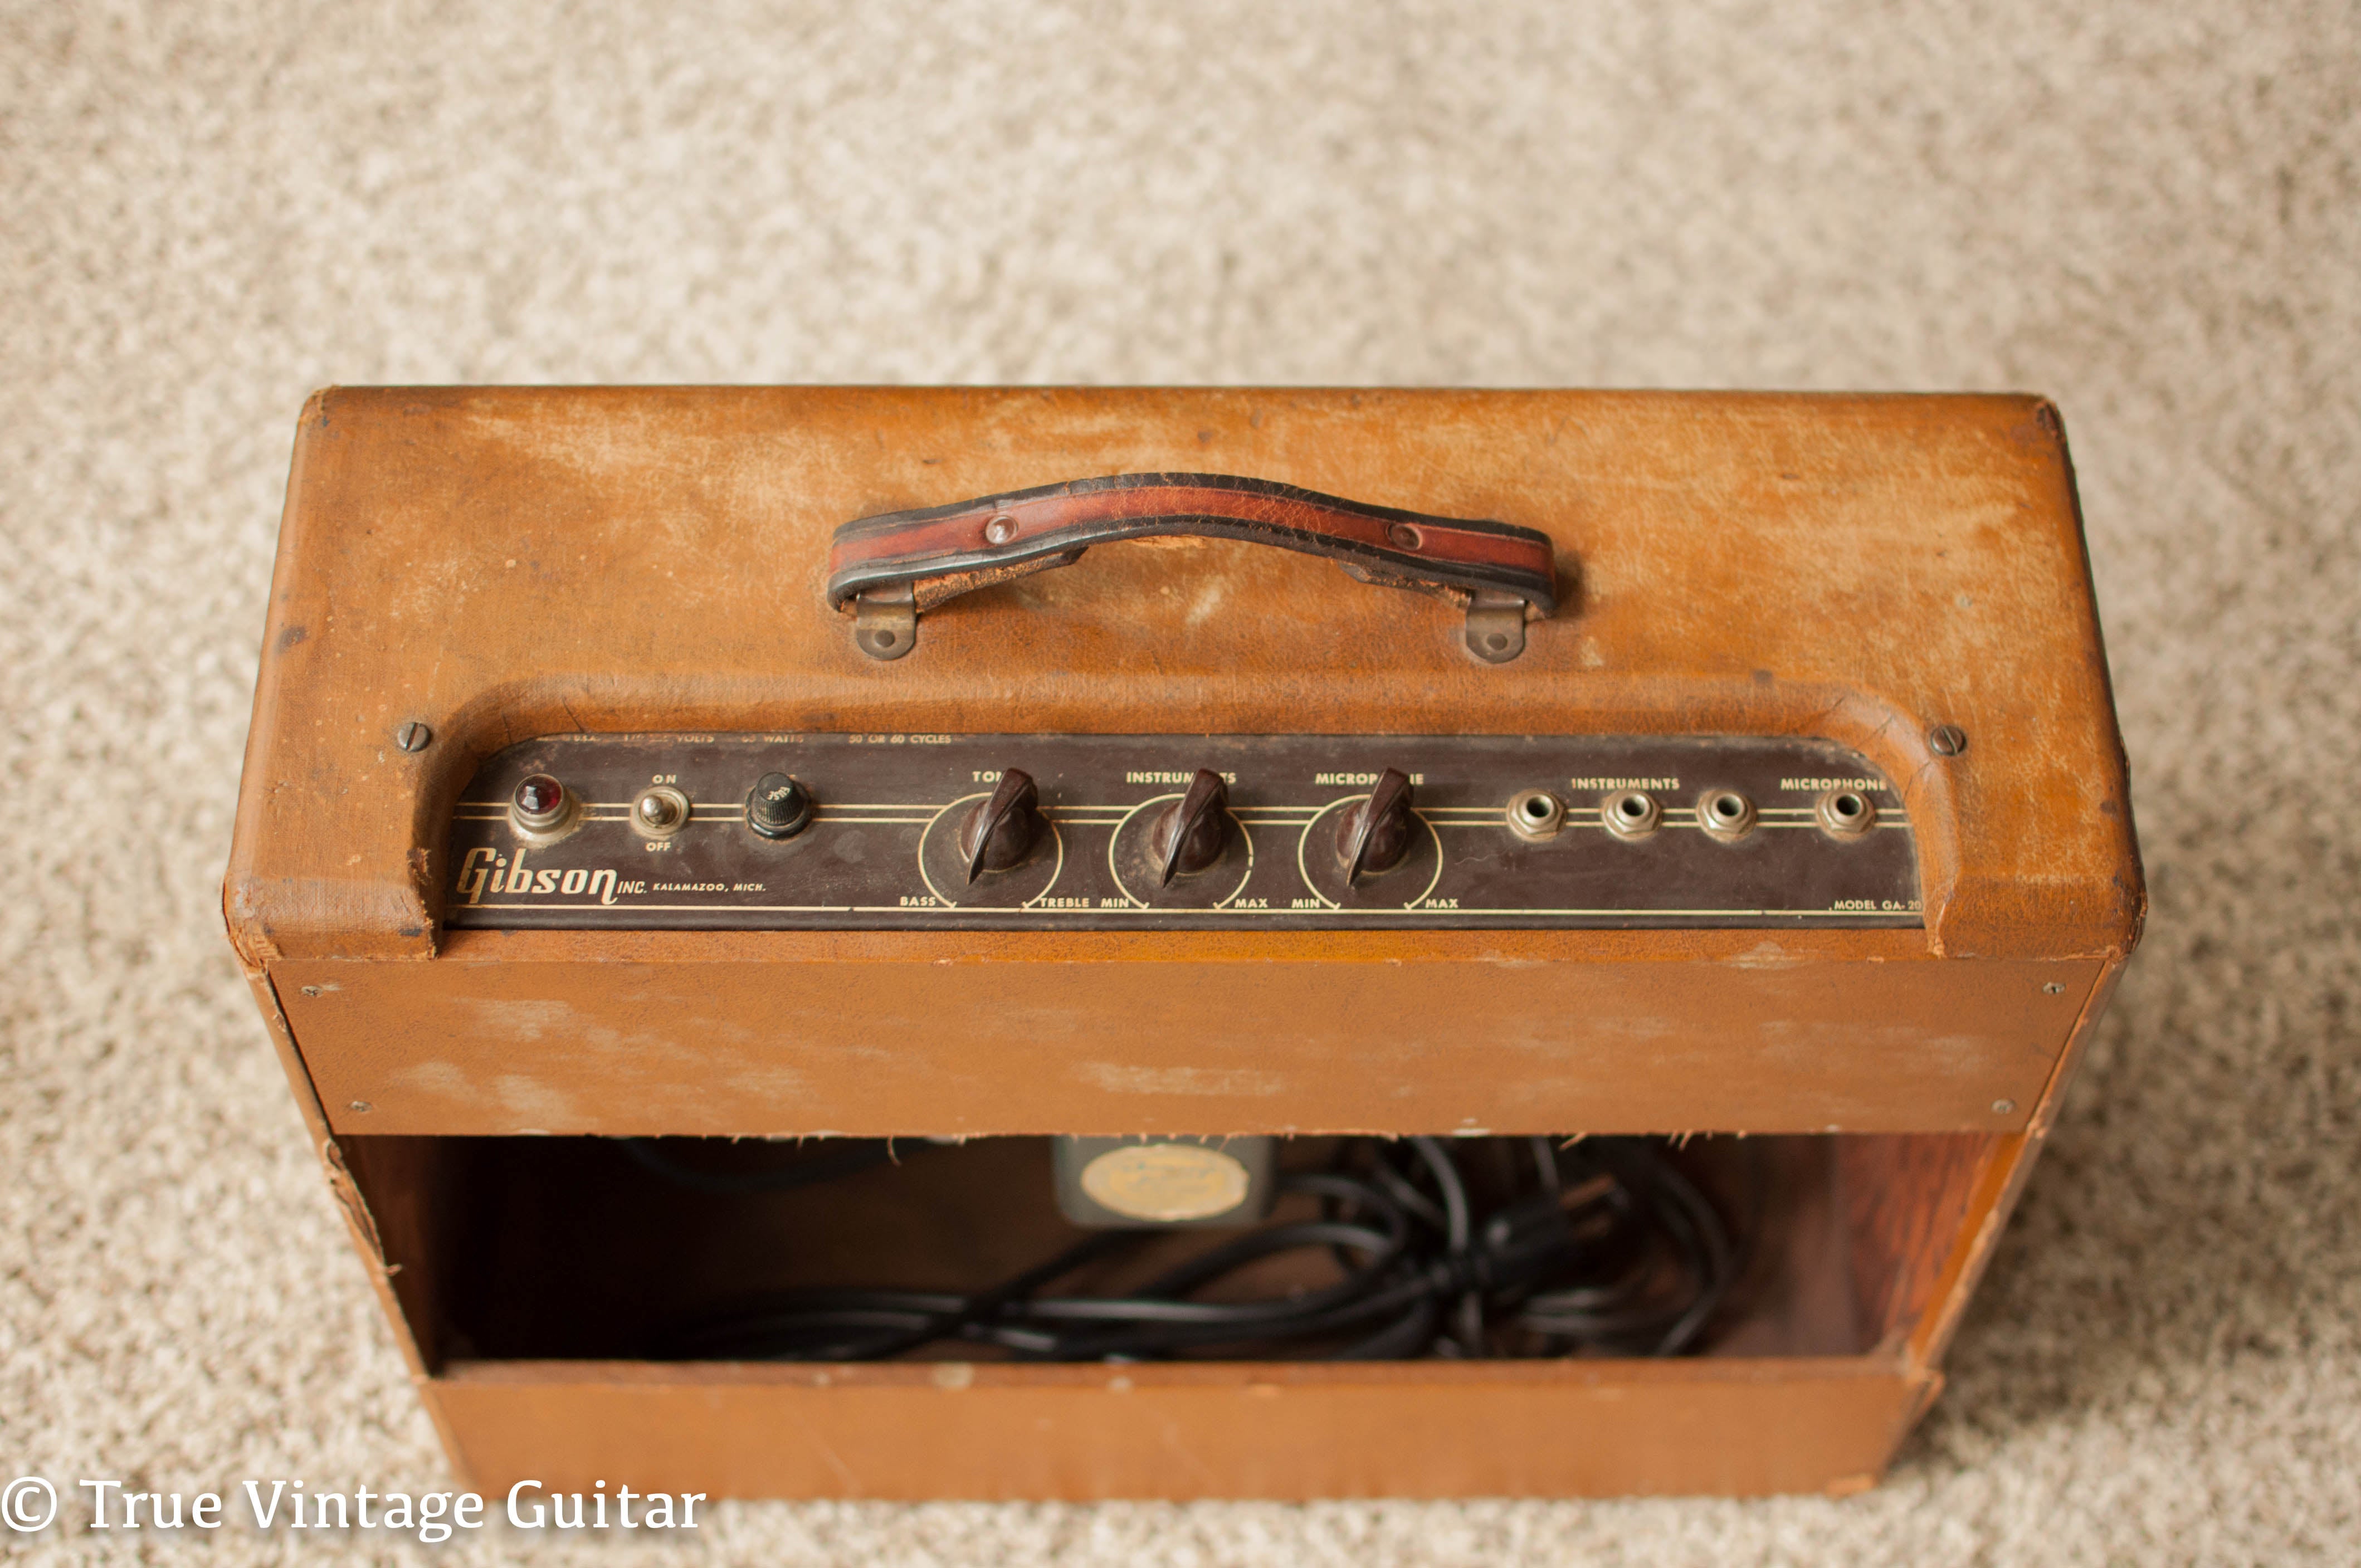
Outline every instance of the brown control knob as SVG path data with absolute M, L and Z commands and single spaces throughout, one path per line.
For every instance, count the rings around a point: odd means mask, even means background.
M 1017 769 L 1005 770 L 993 795 L 971 812 L 960 830 L 957 843 L 971 885 L 982 872 L 1005 871 L 1022 862 L 1043 825 L 1038 810 L 1038 789 L 1032 776 Z
M 1159 872 L 1159 886 L 1169 886 L 1174 875 L 1202 872 L 1220 861 L 1226 842 L 1228 826 L 1226 788 L 1222 776 L 1209 770 L 1197 770 L 1181 798 L 1155 819 L 1148 835 L 1149 851 Z
M 1349 885 L 1364 874 L 1380 874 L 1399 864 L 1408 851 L 1416 820 L 1412 811 L 1411 780 L 1400 771 L 1388 767 L 1367 798 L 1343 812 L 1336 836 L 1337 859 Z

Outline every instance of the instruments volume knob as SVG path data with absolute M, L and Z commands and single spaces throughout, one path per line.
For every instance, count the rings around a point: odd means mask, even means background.
M 1005 770 L 993 795 L 970 812 L 958 835 L 958 850 L 972 885 L 982 872 L 1005 871 L 1021 863 L 1038 836 L 1043 821 L 1038 811 L 1038 790 L 1033 777 L 1018 769 Z
M 1349 885 L 1364 875 L 1378 875 L 1397 866 L 1408 851 L 1415 822 L 1411 778 L 1398 769 L 1385 769 L 1369 796 L 1346 809 L 1341 816 L 1336 836 L 1337 859 Z
M 1169 886 L 1173 876 L 1204 871 L 1220 861 L 1226 842 L 1228 824 L 1225 784 L 1220 775 L 1209 770 L 1198 769 L 1181 798 L 1159 817 L 1149 829 L 1149 852 L 1157 869 L 1159 886 Z

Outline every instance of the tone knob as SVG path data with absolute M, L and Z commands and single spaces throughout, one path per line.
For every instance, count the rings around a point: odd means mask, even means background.
M 1368 797 L 1343 812 L 1336 835 L 1337 860 L 1349 885 L 1364 874 L 1380 874 L 1400 863 L 1407 852 L 1416 821 L 1412 810 L 1412 791 L 1410 777 L 1397 769 L 1385 769 Z
M 1038 789 L 1032 776 L 1017 769 L 1005 771 L 993 795 L 970 813 L 958 836 L 958 849 L 967 869 L 967 881 L 972 884 L 982 872 L 1009 870 L 1022 861 L 1042 827 L 1038 808 Z
M 1169 886 L 1174 875 L 1202 872 L 1220 861 L 1226 842 L 1228 823 L 1225 784 L 1217 773 L 1198 769 L 1180 799 L 1157 817 L 1148 833 L 1149 850 L 1159 874 L 1159 886 Z
M 748 795 L 745 808 L 748 826 L 754 833 L 768 839 L 780 840 L 792 838 L 802 831 L 812 819 L 814 802 L 808 790 L 798 781 L 780 772 L 763 774 Z

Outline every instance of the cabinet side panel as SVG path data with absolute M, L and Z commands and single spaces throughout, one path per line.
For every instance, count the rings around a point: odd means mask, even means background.
M 1980 1176 L 2001 1145 L 2021 1141 L 1971 1134 L 1870 1135 L 1834 1140 L 1831 1154 L 1850 1242 L 1850 1270 L 1856 1300 L 1871 1343 L 1892 1345 L 1907 1339 L 1930 1306 L 1961 1234 Z
M 1457 1376 L 1412 1364 L 1375 1367 L 1356 1381 L 1298 1380 L 1301 1368 L 1199 1367 L 1187 1382 L 1126 1369 L 1003 1369 L 940 1364 L 887 1382 L 857 1369 L 802 1369 L 793 1378 L 762 1379 L 752 1369 L 616 1364 L 490 1364 L 431 1384 L 478 1487 L 496 1493 L 529 1477 L 551 1493 L 626 1475 L 644 1489 L 733 1497 L 1049 1499 L 1765 1494 L 1860 1489 L 1883 1471 L 1924 1380 L 1865 1361 L 1543 1365 L 1524 1376 Z
M 1779 964 L 1400 962 L 1004 962 L 311 964 L 292 1017 L 337 1128 L 366 1133 L 962 1135 L 1022 1133 L 1590 1132 L 2006 1130 L 2021 1126 L 2050 1075 L 2097 964 L 1919 959 L 1912 962 Z

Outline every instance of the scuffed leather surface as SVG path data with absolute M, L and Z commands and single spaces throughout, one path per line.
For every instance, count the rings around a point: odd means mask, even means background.
M 1897 780 L 1918 829 L 1933 951 L 2015 958 L 2121 953 L 2136 939 L 2144 901 L 2064 440 L 2054 411 L 2035 398 L 1281 390 L 398 389 L 324 391 L 302 416 L 225 905 L 247 958 L 426 957 L 434 950 L 440 823 L 478 758 L 549 730 L 683 729 L 1803 732 L 1855 745 Z M 1581 591 L 1510 666 L 1473 663 L 1445 608 L 1345 584 L 1326 564 L 1240 545 L 1094 552 L 1072 569 L 992 587 L 928 614 L 919 652 L 888 665 L 861 655 L 822 594 L 829 533 L 846 520 L 1099 473 L 1234 470 L 1384 505 L 1538 528 L 1581 563 Z M 1968 754 L 1938 762 L 1923 737 L 1938 721 L 1968 731 Z M 394 748 L 394 728 L 413 718 L 434 727 L 436 743 L 414 758 Z

